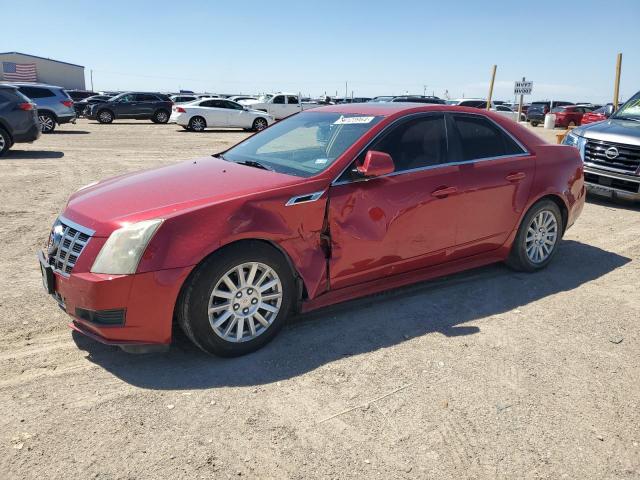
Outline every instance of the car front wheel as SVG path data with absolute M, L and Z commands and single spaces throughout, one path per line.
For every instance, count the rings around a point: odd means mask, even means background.
M 563 232 L 563 218 L 557 204 L 551 200 L 542 200 L 532 206 L 523 219 L 516 236 L 508 259 L 507 264 L 516 270 L 532 272 L 543 268 L 547 266 L 556 252 Z
M 38 117 L 42 133 L 51 133 L 55 130 L 56 124 L 55 118 L 51 114 L 44 112 L 39 113 Z
M 295 283 L 289 266 L 282 254 L 267 244 L 257 242 L 249 244 L 238 244 L 213 255 L 194 271 L 182 294 L 178 310 L 178 320 L 186 334 L 197 346 L 208 353 L 228 357 L 243 355 L 256 350 L 271 340 L 283 326 L 294 304 Z
M 102 111 L 98 112 L 97 118 L 99 123 L 105 124 L 109 124 L 113 122 L 114 118 L 113 114 L 111 111 L 107 110 L 100 110 Z

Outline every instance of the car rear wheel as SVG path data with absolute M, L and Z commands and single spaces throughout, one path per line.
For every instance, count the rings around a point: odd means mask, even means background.
M 260 131 L 265 129 L 268 127 L 268 123 L 266 119 L 262 118 L 258 118 L 254 120 L 252 128 L 253 131 Z
M 168 122 L 170 117 L 170 113 L 164 110 L 159 110 L 154 113 L 152 120 L 155 123 L 164 124 Z
M 531 126 L 536 127 L 539 125 L 539 122 L 535 121 L 531 121 Z
M 190 119 L 189 124 L 189 129 L 196 132 L 200 132 L 204 131 L 207 125 L 205 119 L 199 116 L 195 116 Z
M 7 132 L 0 128 L 0 156 L 4 155 L 10 148 L 11 146 L 11 140 Z
M 516 270 L 532 272 L 543 268 L 547 266 L 556 252 L 563 232 L 563 221 L 561 212 L 556 203 L 550 200 L 542 200 L 532 206 L 523 219 L 511 249 L 507 264 Z
M 270 341 L 283 326 L 294 304 L 295 283 L 289 266 L 282 254 L 272 247 L 260 242 L 237 244 L 211 256 L 193 273 L 182 294 L 178 308 L 178 320 L 186 334 L 197 346 L 208 353 L 228 357 L 243 355 L 256 350 Z
M 47 112 L 43 112 L 38 114 L 38 118 L 40 125 L 41 130 L 43 134 L 52 133 L 55 129 L 56 125 L 56 121 L 53 115 Z
M 104 124 L 109 124 L 113 122 L 114 118 L 114 116 L 112 112 L 108 110 L 102 110 L 98 112 L 97 117 L 98 122 Z

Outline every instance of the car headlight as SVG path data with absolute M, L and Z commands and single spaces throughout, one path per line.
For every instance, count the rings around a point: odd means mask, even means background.
M 112 232 L 96 258 L 91 269 L 91 273 L 112 274 L 131 274 L 135 273 L 139 262 L 149 242 L 162 223 L 162 219 L 154 219 L 140 222 L 125 226 Z
M 582 158 L 584 159 L 584 148 L 586 144 L 586 138 L 573 133 L 568 133 L 565 137 L 562 143 L 565 145 L 572 146 L 578 149 Z

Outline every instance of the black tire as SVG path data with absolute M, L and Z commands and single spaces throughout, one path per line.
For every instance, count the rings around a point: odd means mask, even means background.
M 194 116 L 189 120 L 188 129 L 195 132 L 201 132 L 205 130 L 207 126 L 206 121 L 203 117 L 199 116 Z
M 0 156 L 2 156 L 11 148 L 12 144 L 12 143 L 11 139 L 9 135 L 4 129 L 0 128 Z
M 267 120 L 261 117 L 259 117 L 254 120 L 252 127 L 252 131 L 259 131 L 263 130 L 268 127 L 268 123 Z
M 536 121 L 532 121 L 530 122 L 532 127 L 537 127 L 539 124 L 540 123 Z
M 170 117 L 170 113 L 166 110 L 162 109 L 156 111 L 153 115 L 152 119 L 151 119 L 153 123 L 164 124 L 165 124 L 169 121 Z
M 97 113 L 96 117 L 99 123 L 104 124 L 109 124 L 113 122 L 114 118 L 114 113 L 107 109 L 102 109 L 97 112 Z
M 562 214 L 558 206 L 554 201 L 547 199 L 543 199 L 532 206 L 523 218 L 512 246 L 510 254 L 506 262 L 513 269 L 519 271 L 533 272 L 544 268 L 549 264 L 556 253 L 564 231 L 564 227 Z M 550 212 L 555 217 L 556 225 L 556 237 L 555 242 L 551 248 L 551 251 L 545 259 L 539 262 L 534 262 L 527 253 L 527 237 L 534 218 L 543 212 Z
M 243 242 L 230 246 L 212 255 L 197 267 L 185 284 L 176 309 L 178 322 L 193 343 L 205 352 L 225 357 L 239 356 L 255 351 L 271 341 L 284 325 L 295 303 L 296 290 L 294 277 L 288 262 L 278 250 L 262 242 Z M 210 322 L 208 313 L 210 297 L 216 285 L 226 273 L 238 266 L 250 262 L 258 262 L 271 268 L 279 277 L 282 288 L 282 298 L 279 311 L 262 333 L 252 339 L 240 342 L 232 342 L 224 339 L 215 332 Z
M 56 127 L 56 121 L 55 117 L 51 113 L 45 112 L 38 112 L 38 119 L 40 123 L 41 131 L 44 135 L 45 134 L 53 133 Z

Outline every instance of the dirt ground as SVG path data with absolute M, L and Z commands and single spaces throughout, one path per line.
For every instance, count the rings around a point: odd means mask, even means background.
M 70 193 L 93 180 L 212 153 L 246 136 L 240 131 L 185 132 L 175 126 L 132 121 L 103 126 L 82 120 L 30 145 L 18 145 L 0 164 L 0 466 L 0 479 L 150 479 L 167 478 L 348 479 L 353 478 L 418 479 L 640 479 L 640 288 L 640 206 L 590 199 L 576 225 L 568 232 L 553 263 L 545 271 L 531 275 L 512 272 L 499 264 L 320 311 L 291 323 L 272 343 L 257 353 L 237 359 L 218 359 L 201 353 L 179 334 L 168 354 L 131 355 L 70 333 L 66 316 L 43 291 L 35 255 Z

